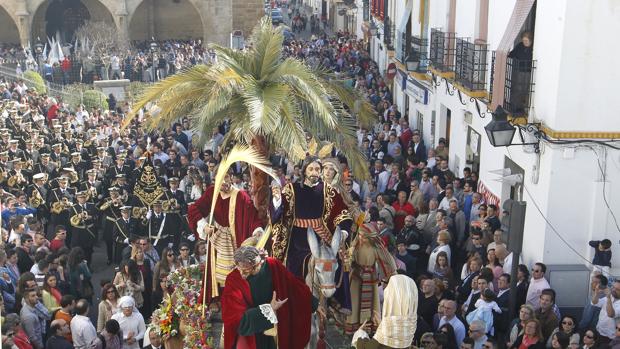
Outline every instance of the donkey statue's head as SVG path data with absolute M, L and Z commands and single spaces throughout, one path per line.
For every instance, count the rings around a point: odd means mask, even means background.
M 336 285 L 335 280 L 336 272 L 339 266 L 337 258 L 342 236 L 341 229 L 338 227 L 334 233 L 331 242 L 331 246 L 328 246 L 325 242 L 317 240 L 317 236 L 313 229 L 309 227 L 307 231 L 307 236 L 308 242 L 312 255 L 312 259 L 309 264 L 314 266 L 314 270 L 308 273 L 312 272 L 318 280 L 318 285 L 323 295 L 327 298 L 331 297 L 336 292 Z

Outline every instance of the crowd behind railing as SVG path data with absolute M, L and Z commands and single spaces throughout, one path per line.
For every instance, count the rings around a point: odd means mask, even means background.
M 65 54 L 58 59 L 42 51 L 41 47 L 25 49 L 19 45 L 7 44 L 0 46 L 0 66 L 11 69 L 18 77 L 28 70 L 36 71 L 48 82 L 60 85 L 79 83 L 89 84 L 99 80 L 127 79 L 131 81 L 150 83 L 160 80 L 185 68 L 198 64 L 212 62 L 215 57 L 212 51 L 205 48 L 200 40 L 170 40 L 166 41 L 133 41 L 130 49 L 99 56 L 77 50 L 67 46 L 63 49 Z

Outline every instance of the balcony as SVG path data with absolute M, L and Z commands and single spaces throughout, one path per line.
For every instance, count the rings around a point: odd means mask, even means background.
M 455 81 L 470 92 L 471 97 L 486 97 L 486 83 L 488 64 L 487 65 L 488 49 L 488 44 L 477 44 L 470 42 L 466 39 L 458 38 L 456 42 L 455 77 Z
M 384 22 L 384 44 L 387 46 L 388 50 L 394 50 L 395 39 L 396 29 L 395 25 L 388 16 Z
M 409 48 L 408 54 L 405 58 L 405 63 L 407 67 L 408 71 L 421 74 L 426 74 L 428 69 L 429 60 L 428 59 L 428 40 L 422 38 L 418 36 L 411 36 L 411 45 Z
M 441 73 L 449 73 L 447 74 L 441 74 L 452 79 L 455 66 L 456 46 L 456 37 L 454 32 L 444 32 L 439 29 L 431 29 L 430 56 L 430 63 L 431 67 Z
M 504 89 L 504 99 L 503 108 L 514 117 L 523 116 L 528 114 L 535 85 L 534 79 L 534 75 L 536 67 L 536 60 L 520 60 L 512 58 L 507 58 L 506 65 L 506 71 Z

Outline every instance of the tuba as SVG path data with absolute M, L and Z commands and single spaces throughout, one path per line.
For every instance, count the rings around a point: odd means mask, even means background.
M 38 189 L 35 188 L 32 193 L 31 197 L 29 199 L 29 203 L 33 208 L 37 208 L 43 204 L 45 204 L 45 200 L 42 197 Z

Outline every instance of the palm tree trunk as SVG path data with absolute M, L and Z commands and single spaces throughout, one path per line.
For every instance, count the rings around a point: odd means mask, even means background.
M 270 178 L 269 175 L 254 167 L 251 168 L 252 191 L 252 195 L 254 204 L 258 211 L 260 219 L 266 224 L 268 219 L 267 216 L 269 205 L 270 187 L 269 182 Z M 264 137 L 260 136 L 257 136 L 253 138 L 251 145 L 263 156 L 267 159 L 269 159 L 269 148 Z

